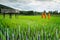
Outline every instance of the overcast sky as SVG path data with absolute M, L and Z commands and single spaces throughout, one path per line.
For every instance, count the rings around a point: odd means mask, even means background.
M 23 10 L 29 10 L 40 11 L 44 11 L 44 10 L 48 11 L 52 11 L 56 10 L 60 11 L 60 0 L 0 0 L 0 4 L 2 4 L 16 9 Z

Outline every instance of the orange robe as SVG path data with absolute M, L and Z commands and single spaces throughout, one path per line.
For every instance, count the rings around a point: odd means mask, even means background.
M 50 19 L 50 12 L 48 15 L 48 19 Z

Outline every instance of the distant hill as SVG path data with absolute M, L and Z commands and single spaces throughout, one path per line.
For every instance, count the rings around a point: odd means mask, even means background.
M 0 4 L 0 13 L 19 13 L 19 10 L 13 8 Z M 2 9 L 2 10 L 1 11 L 1 9 Z
M 13 9 L 13 8 L 0 4 L 0 12 L 1 14 L 1 9 Z
M 0 4 L 0 9 L 13 9 L 13 8 Z

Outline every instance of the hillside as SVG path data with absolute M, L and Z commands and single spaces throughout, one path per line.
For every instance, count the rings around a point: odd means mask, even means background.
M 3 9 L 9 9 L 7 8 L 12 9 L 13 9 L 13 8 L 0 4 L 0 9 L 3 8 L 1 9 L 5 8 Z

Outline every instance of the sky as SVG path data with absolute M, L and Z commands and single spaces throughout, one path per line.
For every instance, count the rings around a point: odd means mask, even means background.
M 58 10 L 60 13 L 60 0 L 0 0 L 0 4 L 2 4 L 16 9 L 21 10 L 25 10 L 30 11 L 28 10 L 39 11 L 40 12 L 46 10 L 48 12 L 49 11 L 53 11 Z

